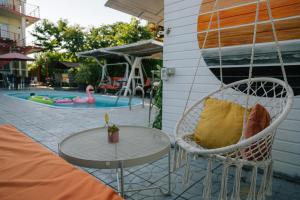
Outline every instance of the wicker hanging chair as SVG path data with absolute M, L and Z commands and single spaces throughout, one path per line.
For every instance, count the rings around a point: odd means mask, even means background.
M 228 169 L 233 166 L 235 170 L 235 179 L 231 199 L 240 199 L 240 185 L 242 169 L 245 165 L 252 167 L 251 185 L 248 195 L 248 199 L 264 199 L 266 194 L 271 194 L 272 172 L 272 159 L 271 150 L 277 128 L 282 121 L 285 120 L 292 106 L 293 98 L 293 90 L 288 84 L 280 49 L 272 16 L 272 12 L 269 0 L 266 0 L 270 19 L 272 26 L 274 40 L 281 65 L 284 81 L 278 79 L 266 77 L 252 78 L 252 74 L 258 17 L 259 7 L 260 0 L 257 0 L 256 9 L 256 15 L 254 27 L 253 41 L 250 66 L 249 71 L 249 78 L 226 85 L 222 83 L 220 89 L 214 91 L 195 103 L 187 109 L 188 103 L 199 66 L 197 67 L 183 114 L 176 127 L 176 147 L 174 165 L 174 170 L 185 164 L 185 169 L 184 182 L 188 181 L 190 172 L 189 159 L 192 157 L 201 157 L 207 159 L 207 174 L 204 180 L 204 188 L 203 195 L 204 199 L 210 199 L 212 187 L 212 165 L 215 160 L 222 163 L 223 167 L 221 184 L 220 199 L 226 199 L 228 195 L 227 190 Z M 204 101 L 210 97 L 237 103 L 248 109 L 258 103 L 265 107 L 269 112 L 271 119 L 270 125 L 259 133 L 247 139 L 242 136 L 237 144 L 215 149 L 206 149 L 195 142 L 193 135 L 204 107 Z M 256 191 L 256 180 L 258 168 L 262 169 L 263 173 L 261 183 L 258 191 Z M 219 47 L 221 82 L 222 80 L 222 64 L 221 45 L 220 30 L 219 33 Z M 218 0 L 216 0 L 214 12 L 217 13 L 219 28 Z M 245 114 L 244 116 L 244 127 L 247 122 Z M 206 35 L 204 41 L 203 47 L 205 47 Z M 210 28 L 212 16 L 209 25 Z

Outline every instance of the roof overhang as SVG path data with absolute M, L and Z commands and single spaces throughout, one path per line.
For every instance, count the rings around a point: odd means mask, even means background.
M 106 6 L 125 13 L 129 14 L 148 21 L 148 22 L 152 22 L 162 26 L 164 25 L 164 0 L 108 0 L 105 5 Z
M 77 53 L 76 55 L 80 57 L 90 57 L 103 58 L 118 57 L 126 55 L 128 56 L 141 57 L 148 57 L 155 56 L 156 59 L 158 54 L 162 54 L 163 50 L 163 43 L 152 39 L 151 40 L 147 40 L 141 41 L 138 42 L 125 45 L 112 47 L 98 49 L 89 51 L 81 52 Z

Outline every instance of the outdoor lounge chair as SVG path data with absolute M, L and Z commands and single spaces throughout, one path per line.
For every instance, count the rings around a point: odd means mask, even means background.
M 45 200 L 52 199 L 75 200 L 95 199 L 108 200 L 121 200 L 122 198 L 113 190 L 109 187 L 105 185 L 92 176 L 68 163 L 59 157 L 32 140 L 14 127 L 10 125 L 0 125 L 0 158 L 1 162 L 0 169 L 0 199 L 11 200 L 36 200 L 41 199 Z

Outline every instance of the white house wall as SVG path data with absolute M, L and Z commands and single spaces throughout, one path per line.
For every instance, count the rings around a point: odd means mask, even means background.
M 182 114 L 195 71 L 197 67 L 201 54 L 198 46 L 197 35 L 197 19 L 201 0 L 165 0 L 165 19 L 164 24 L 166 29 L 171 28 L 169 35 L 165 34 L 164 45 L 164 67 L 172 67 L 176 68 L 176 75 L 164 82 L 163 95 L 163 131 L 169 134 L 174 142 L 175 126 Z M 274 170 L 292 176 L 300 176 L 300 97 L 296 96 L 294 103 L 293 108 L 287 119 L 281 125 L 277 133 L 273 149 L 273 157 L 275 161 Z M 204 96 L 219 87 L 220 82 L 207 67 L 204 61 L 201 62 L 191 96 L 190 103 Z

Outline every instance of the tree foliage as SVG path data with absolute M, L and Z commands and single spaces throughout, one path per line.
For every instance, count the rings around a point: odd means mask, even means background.
M 142 26 L 136 18 L 132 18 L 130 23 L 119 22 L 109 25 L 104 25 L 100 27 L 93 27 L 88 30 L 86 36 L 85 49 L 94 49 L 114 46 L 127 44 L 136 42 L 142 40 L 153 38 L 153 33 L 146 26 Z
M 157 108 L 158 108 L 158 112 L 153 123 L 153 127 L 158 129 L 162 129 L 162 109 L 163 105 L 162 107 L 163 99 L 162 101 L 163 97 L 163 83 L 164 82 L 160 81 L 157 92 L 154 98 L 154 103 Z
M 61 45 L 62 39 L 61 35 L 62 31 L 67 25 L 67 21 L 63 20 L 59 20 L 56 24 L 46 19 L 44 19 L 34 27 L 34 31 L 30 34 L 34 37 L 34 44 L 39 47 L 41 47 L 44 52 L 50 52 L 57 51 L 61 50 Z
M 93 27 L 86 29 L 78 25 L 70 25 L 67 20 L 60 19 L 56 24 L 46 19 L 43 20 L 35 26 L 33 32 L 31 33 L 34 38 L 34 44 L 42 48 L 44 52 L 54 52 L 52 51 L 60 52 L 64 52 L 75 53 L 81 51 L 127 44 L 135 42 L 141 40 L 153 38 L 154 35 L 147 26 L 142 26 L 137 18 L 132 18 L 131 23 L 118 22 L 111 24 L 107 25 L 103 25 L 99 27 Z
M 98 64 L 94 63 L 84 63 L 86 64 L 82 64 L 80 68 L 78 70 L 75 76 L 75 80 L 80 84 L 85 85 L 91 84 L 90 85 L 96 86 L 96 85 L 99 80 L 101 76 L 101 68 Z

